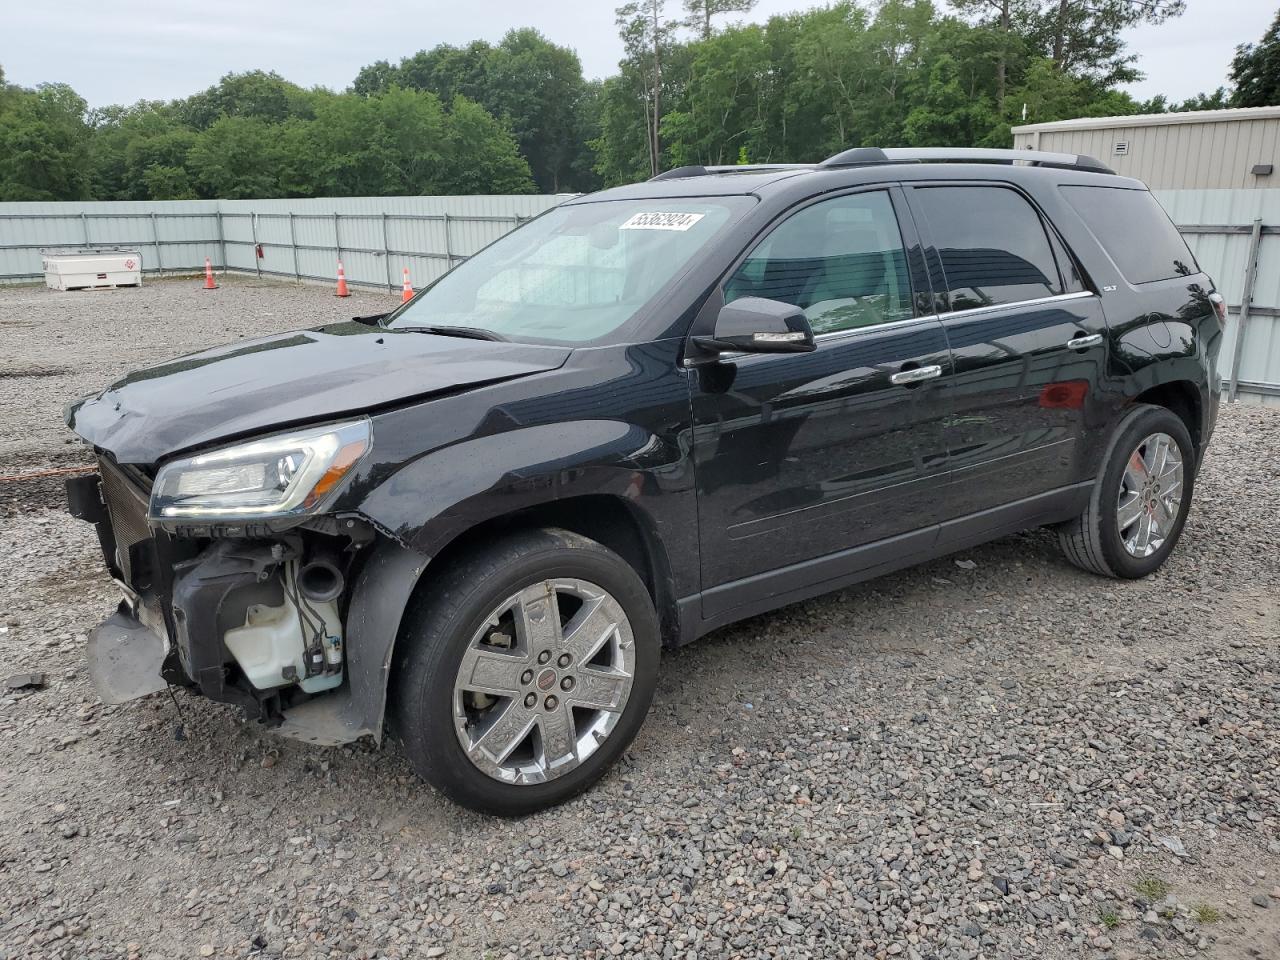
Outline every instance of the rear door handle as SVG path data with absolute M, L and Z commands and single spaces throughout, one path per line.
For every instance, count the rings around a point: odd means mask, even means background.
M 895 385 L 909 385 L 936 378 L 942 374 L 942 367 L 938 365 L 928 365 L 899 371 L 889 376 L 890 382 Z
M 1100 344 L 1104 337 L 1099 333 L 1087 335 L 1080 335 L 1073 338 L 1066 343 L 1067 347 L 1071 349 L 1083 349 Z

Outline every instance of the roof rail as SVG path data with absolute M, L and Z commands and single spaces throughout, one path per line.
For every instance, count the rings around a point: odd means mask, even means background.
M 1019 164 L 1111 174 L 1113 170 L 1091 156 L 1030 150 L 972 148 L 944 148 L 940 147 L 879 149 L 872 147 L 847 150 L 833 156 L 819 164 L 818 168 L 827 168 L 874 164 L 916 162 L 958 162 Z
M 668 170 L 650 178 L 650 182 L 731 173 L 753 173 L 807 169 L 828 169 L 901 163 L 932 163 L 955 162 L 1019 164 L 1097 173 L 1114 174 L 1113 170 L 1091 156 L 1031 150 L 927 147 L 919 148 L 897 148 L 859 147 L 840 152 L 816 165 L 789 163 L 733 165 L 687 165 Z
M 688 178 L 727 173 L 753 173 L 801 169 L 813 169 L 813 164 L 778 163 L 771 164 L 758 164 L 714 165 L 710 166 L 698 165 L 685 165 L 665 171 L 649 178 L 649 182 L 683 178 Z
M 875 147 L 860 147 L 846 150 L 830 157 L 818 164 L 818 168 L 825 168 L 887 163 L 891 162 L 885 151 Z

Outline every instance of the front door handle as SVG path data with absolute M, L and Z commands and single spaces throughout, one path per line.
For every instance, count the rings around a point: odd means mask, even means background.
M 1099 333 L 1087 335 L 1078 335 L 1067 342 L 1067 347 L 1074 350 L 1083 349 L 1100 344 L 1104 337 Z
M 928 365 L 899 371 L 889 376 L 890 382 L 895 385 L 909 385 L 936 378 L 942 374 L 942 367 L 938 365 Z

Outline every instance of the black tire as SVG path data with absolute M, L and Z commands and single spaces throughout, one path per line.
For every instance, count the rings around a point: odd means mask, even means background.
M 1058 527 L 1059 542 L 1067 558 L 1078 567 L 1103 576 L 1126 579 L 1137 579 L 1150 575 L 1163 564 L 1177 544 L 1184 526 L 1194 490 L 1197 462 L 1194 446 L 1183 420 L 1167 408 L 1141 403 L 1130 409 L 1118 425 L 1102 461 L 1101 473 L 1093 489 L 1088 508 L 1078 517 Z M 1183 460 L 1183 491 L 1178 514 L 1162 545 L 1148 556 L 1138 557 L 1126 550 L 1117 525 L 1117 508 L 1122 479 L 1128 458 L 1144 439 L 1156 433 L 1167 434 L 1176 443 Z
M 409 605 L 399 640 L 391 725 L 414 771 L 452 800 L 476 811 L 504 816 L 522 816 L 564 801 L 593 785 L 631 743 L 642 724 L 654 693 L 660 656 L 659 628 L 652 601 L 642 580 L 625 561 L 595 541 L 558 528 L 523 531 L 465 554 L 439 575 L 428 571 L 426 581 Z M 460 664 L 475 634 L 495 607 L 524 587 L 554 578 L 576 578 L 601 586 L 618 602 L 630 623 L 635 652 L 632 686 L 620 717 L 603 742 L 575 769 L 542 783 L 518 784 L 496 780 L 474 765 L 460 743 L 454 720 L 454 686 Z

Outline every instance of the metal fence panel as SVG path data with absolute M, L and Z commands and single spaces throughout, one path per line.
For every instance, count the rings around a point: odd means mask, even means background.
M 1219 370 L 1225 381 L 1239 383 L 1239 395 L 1264 403 L 1280 406 L 1280 189 L 1250 190 L 1213 189 L 1156 191 L 1156 195 L 1186 239 L 1201 268 L 1211 276 L 1232 310 L 1219 360 Z M 1241 309 L 1247 296 L 1251 308 L 1242 324 Z M 1260 226 L 1257 244 L 1253 242 L 1253 224 Z M 1252 291 L 1245 290 L 1246 279 L 1252 277 Z M 1255 269 L 1250 271 L 1250 261 L 1256 259 Z M 1244 339 L 1237 347 L 1243 325 Z M 1238 370 L 1232 361 L 1239 356 Z
M 141 254 L 144 270 L 185 269 L 197 262 L 202 265 L 209 238 L 216 236 L 217 201 L 123 202 L 93 201 L 72 203 L 17 202 L 0 204 L 0 282 L 42 277 L 41 250 L 77 249 L 97 245 L 135 249 Z
M 217 268 L 298 279 L 334 280 L 339 256 L 349 283 L 398 288 L 406 266 L 416 287 L 421 287 L 518 224 L 562 202 L 567 195 L 280 199 L 272 200 L 38 203 L 0 203 L 0 283 L 33 280 L 42 276 L 41 255 L 44 251 L 93 247 L 127 248 L 139 252 L 146 273 L 202 269 L 206 256 Z

